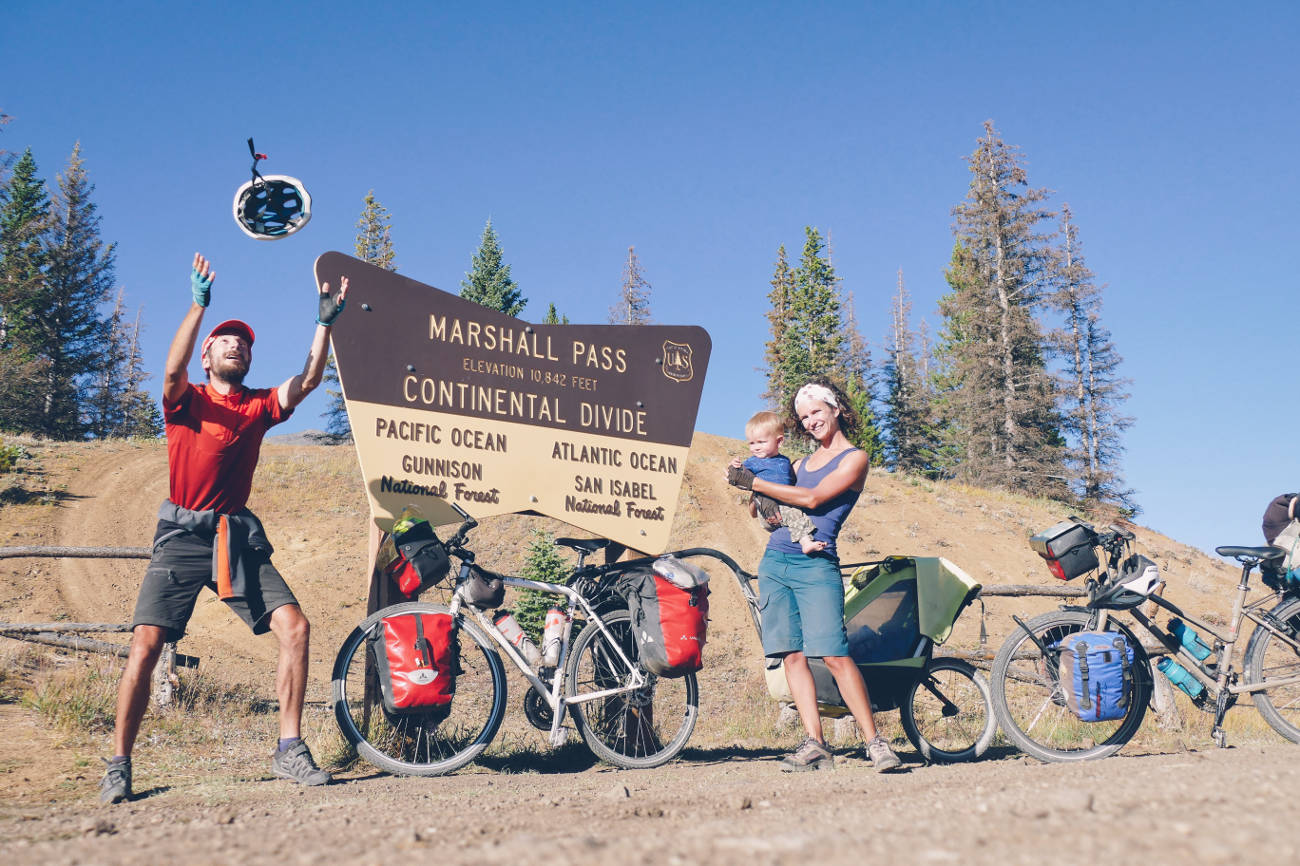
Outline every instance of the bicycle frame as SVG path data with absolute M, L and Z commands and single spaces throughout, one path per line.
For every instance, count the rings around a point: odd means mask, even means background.
M 455 618 L 467 610 L 484 631 L 499 647 L 538 694 L 545 697 L 553 715 L 550 740 L 552 746 L 562 745 L 567 734 L 561 729 L 568 706 L 631 692 L 645 686 L 648 682 L 645 676 L 627 657 L 596 611 L 583 595 L 569 586 L 536 581 L 502 574 L 503 585 L 524 588 L 561 595 L 566 599 L 565 626 L 561 639 L 560 654 L 549 685 L 534 672 L 519 650 L 500 631 L 484 612 L 463 599 L 463 587 L 471 572 L 469 561 L 462 560 L 456 586 L 449 607 L 450 614 Z M 571 640 L 575 606 L 581 609 L 588 622 L 595 623 L 613 647 L 623 667 L 621 678 L 626 684 L 615 688 L 577 694 L 568 694 L 566 668 Z M 575 574 L 583 569 L 580 565 Z
M 1130 616 L 1130 621 L 1158 643 L 1154 648 L 1145 646 L 1153 679 L 1156 667 L 1149 658 L 1173 656 L 1206 690 L 1205 696 L 1197 696 L 1198 706 L 1214 712 L 1213 740 L 1220 746 L 1227 745 L 1222 723 L 1237 695 L 1260 692 L 1300 683 L 1300 674 L 1269 678 L 1260 676 L 1256 682 L 1242 682 L 1239 677 L 1248 646 L 1238 652 L 1238 645 L 1242 643 L 1241 624 L 1248 619 L 1300 654 L 1300 642 L 1273 623 L 1268 611 L 1260 611 L 1268 604 L 1276 605 L 1283 594 L 1279 592 L 1248 602 L 1250 572 L 1263 561 L 1250 553 L 1252 549 L 1220 549 L 1221 554 L 1235 556 L 1242 566 L 1228 626 L 1224 631 L 1200 617 L 1188 613 L 1162 596 L 1163 585 L 1146 597 L 1146 601 L 1192 623 L 1213 639 L 1212 655 L 1217 654 L 1217 663 L 1211 665 L 1200 659 L 1176 636 L 1153 621 L 1154 609 L 1148 614 L 1136 606 L 1110 607 L 1103 601 L 1119 576 L 1118 565 L 1132 535 L 1117 528 L 1115 532 L 1101 536 L 1100 543 L 1110 554 L 1099 580 L 1090 581 L 1090 600 L 1086 609 L 1098 612 L 1098 628 L 1105 629 L 1108 619 L 1126 609 Z
M 1172 634 L 1158 625 L 1138 608 L 1129 612 L 1138 625 L 1166 648 L 1173 648 L 1167 653 L 1156 653 L 1157 656 L 1169 655 L 1176 657 L 1191 674 L 1208 689 L 1211 698 L 1217 700 L 1221 694 L 1234 695 L 1264 690 L 1269 688 L 1300 683 L 1300 675 L 1266 680 L 1254 684 L 1230 683 L 1236 665 L 1242 655 L 1235 650 L 1241 642 L 1241 621 L 1248 619 L 1298 650 L 1300 643 L 1271 623 L 1261 609 L 1277 601 L 1272 595 L 1247 603 L 1249 569 L 1244 567 L 1226 633 L 1202 618 L 1186 612 L 1173 603 L 1156 594 L 1149 596 L 1149 601 L 1192 624 L 1212 636 L 1221 649 L 1214 673 Z

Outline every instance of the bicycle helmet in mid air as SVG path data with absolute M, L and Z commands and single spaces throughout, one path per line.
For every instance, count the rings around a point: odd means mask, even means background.
M 251 137 L 248 142 L 253 158 L 252 178 L 237 190 L 233 204 L 233 215 L 240 228 L 246 235 L 259 240 L 277 240 L 293 234 L 305 226 L 311 218 L 311 198 L 301 181 L 286 175 L 261 175 L 257 170 L 257 161 L 267 158 L 265 154 L 256 153 Z

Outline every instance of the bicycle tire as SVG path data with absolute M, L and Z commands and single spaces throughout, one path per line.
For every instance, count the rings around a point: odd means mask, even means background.
M 1266 681 L 1270 677 L 1300 675 L 1300 651 L 1264 628 L 1257 626 L 1247 646 L 1244 676 L 1246 684 L 1253 685 Z M 1290 741 L 1300 743 L 1300 683 L 1251 692 L 1252 701 L 1262 718 L 1276 731 Z M 1300 636 L 1300 599 L 1287 598 L 1268 613 L 1293 639 Z
M 956 658 L 934 658 L 929 661 L 921 677 L 912 685 L 900 707 L 900 718 L 905 734 L 927 763 L 955 763 L 980 758 L 992 743 L 997 727 L 990 686 L 982 673 L 969 663 Z
M 423 602 L 404 602 L 384 608 L 366 618 L 344 641 L 335 660 L 332 677 L 332 698 L 336 721 L 344 737 L 363 758 L 382 770 L 402 775 L 435 776 L 453 772 L 476 758 L 493 739 L 505 715 L 506 685 L 504 668 L 493 644 L 476 623 L 459 615 L 455 633 L 459 648 L 455 693 L 448 710 L 400 716 L 386 712 L 377 688 L 376 669 L 370 658 L 371 636 L 378 632 L 382 618 L 398 614 L 448 613 L 447 606 Z
M 662 678 L 647 673 L 647 686 L 632 692 L 575 704 L 570 707 L 576 725 L 591 751 L 603 761 L 625 769 L 644 769 L 660 766 L 680 753 L 693 731 L 698 715 L 698 684 L 694 673 L 678 678 Z M 621 678 L 616 672 L 623 666 L 598 624 L 593 621 L 586 625 L 575 640 L 567 671 L 570 694 L 578 695 L 616 686 Z M 630 615 L 625 609 L 604 614 L 601 619 L 628 659 L 637 665 L 638 653 Z
M 999 650 L 993 663 L 991 688 L 997 720 L 1006 736 L 1022 751 L 1044 762 L 1071 762 L 1107 757 L 1122 748 L 1138 731 L 1147 708 L 1152 685 L 1151 662 L 1128 627 L 1111 618 L 1105 630 L 1123 633 L 1134 650 L 1132 688 L 1126 714 L 1118 720 L 1084 723 L 1066 706 L 1058 678 L 1055 652 L 1044 655 L 1019 625 Z M 1046 646 L 1078 631 L 1095 630 L 1097 613 L 1078 609 L 1064 609 L 1037 616 L 1026 624 Z

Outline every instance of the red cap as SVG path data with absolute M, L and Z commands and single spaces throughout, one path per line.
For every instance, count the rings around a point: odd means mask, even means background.
M 211 344 L 217 336 L 224 334 L 234 334 L 244 337 L 250 348 L 254 341 L 254 333 L 250 326 L 240 320 L 230 319 L 215 326 L 203 342 L 200 355 L 205 357 Z

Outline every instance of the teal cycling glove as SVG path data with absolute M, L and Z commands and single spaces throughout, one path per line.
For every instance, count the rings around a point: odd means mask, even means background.
M 209 305 L 210 299 L 210 291 L 213 280 L 211 276 L 204 278 L 200 274 L 196 267 L 192 270 L 191 277 L 192 291 L 194 302 L 201 307 L 205 308 Z

